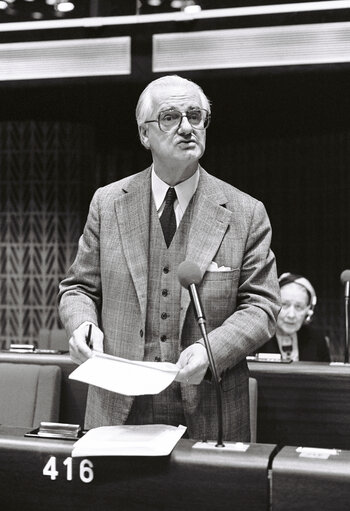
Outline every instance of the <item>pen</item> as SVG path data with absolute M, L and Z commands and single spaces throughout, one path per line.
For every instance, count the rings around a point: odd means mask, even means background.
M 91 349 L 92 346 L 91 339 L 92 324 L 90 322 L 89 326 L 88 333 L 86 340 L 87 346 Z

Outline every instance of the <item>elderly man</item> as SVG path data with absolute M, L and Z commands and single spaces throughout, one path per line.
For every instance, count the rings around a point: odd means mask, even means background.
M 183 260 L 195 262 L 203 273 L 199 291 L 206 315 L 210 344 L 223 392 L 223 427 L 225 440 L 249 441 L 248 371 L 245 357 L 255 351 L 274 334 L 276 318 L 279 310 L 279 291 L 274 256 L 270 249 L 271 233 L 270 223 L 262 203 L 207 173 L 198 163 L 205 150 L 206 130 L 210 121 L 210 104 L 202 89 L 195 83 L 177 76 L 165 76 L 150 83 L 139 97 L 136 114 L 141 142 L 152 153 L 153 165 L 148 169 L 99 189 L 94 195 L 75 261 L 59 287 L 60 316 L 70 338 L 71 359 L 80 364 L 92 354 L 86 343 L 87 328 L 92 324 L 92 349 L 128 359 L 175 362 L 180 369 L 176 381 L 160 394 L 133 398 L 94 387 L 89 387 L 85 423 L 86 429 L 104 425 L 161 423 L 187 426 L 189 437 L 195 439 L 214 439 L 217 433 L 216 396 L 214 385 L 204 377 L 208 368 L 208 356 L 202 341 L 187 291 L 179 285 L 176 269 Z

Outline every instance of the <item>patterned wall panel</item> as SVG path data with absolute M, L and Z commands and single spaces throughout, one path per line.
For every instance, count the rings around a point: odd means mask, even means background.
M 33 343 L 37 341 L 40 328 L 60 328 L 56 305 L 58 283 L 73 260 L 86 206 L 86 184 L 93 160 L 93 132 L 87 125 L 53 122 L 29 122 L 0 122 L 0 346 L 7 346 L 11 343 Z

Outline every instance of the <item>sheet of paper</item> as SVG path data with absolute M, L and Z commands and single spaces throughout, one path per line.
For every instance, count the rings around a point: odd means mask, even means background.
M 153 394 L 157 394 L 169 386 L 175 378 L 179 370 L 175 364 L 164 362 L 147 362 L 130 360 L 99 353 L 95 352 L 93 356 L 76 368 L 69 376 L 69 378 L 90 384 L 114 392 L 130 396 Z
M 187 428 L 181 425 L 177 427 L 168 425 L 156 424 L 152 425 L 134 425 L 107 426 L 95 428 L 90 430 L 80 439 L 74 444 L 72 452 L 72 457 L 109 456 L 164 456 L 170 454 L 177 443 L 183 435 Z

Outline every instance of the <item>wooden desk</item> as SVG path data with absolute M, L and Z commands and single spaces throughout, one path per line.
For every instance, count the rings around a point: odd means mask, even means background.
M 258 379 L 258 420 L 257 441 L 264 443 L 272 442 L 287 445 L 322 447 L 350 449 L 350 366 L 331 366 L 326 363 L 296 362 L 287 364 L 249 362 L 249 368 L 252 376 Z
M 6 511 L 22 509 L 26 511 L 60 511 L 64 510 L 85 511 L 192 511 L 197 509 L 201 511 L 227 510 L 267 511 L 269 503 L 268 468 L 274 445 L 251 444 L 246 452 L 233 452 L 222 450 L 198 450 L 192 448 L 194 441 L 180 440 L 170 456 L 158 457 L 93 457 L 88 460 L 93 463 L 93 481 L 85 483 L 79 477 L 80 458 L 69 459 L 73 443 L 69 441 L 23 438 L 24 429 L 13 430 L 1 427 L 0 432 L 0 495 Z M 49 475 L 43 475 L 43 470 L 51 456 L 55 457 L 57 477 L 52 481 Z M 72 461 L 72 479 L 67 481 L 68 467 Z

